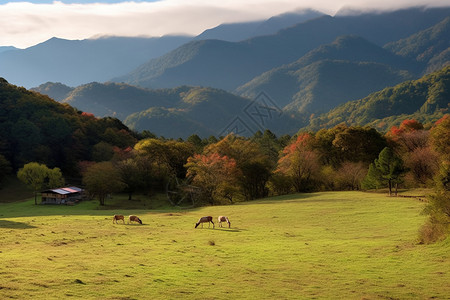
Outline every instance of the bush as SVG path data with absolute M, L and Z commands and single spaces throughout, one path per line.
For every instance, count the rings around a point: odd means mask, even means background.
M 447 223 L 446 224 L 446 219 L 444 215 L 432 215 L 424 225 L 420 228 L 419 233 L 419 243 L 424 244 L 430 244 L 442 240 L 444 240 L 449 232 L 449 227 Z

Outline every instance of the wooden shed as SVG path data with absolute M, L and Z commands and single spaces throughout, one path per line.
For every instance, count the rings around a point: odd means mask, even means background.
M 42 198 L 42 204 L 61 204 L 72 205 L 80 201 L 82 198 L 84 190 L 77 187 L 72 186 L 70 187 L 66 187 L 46 190 L 41 192 Z

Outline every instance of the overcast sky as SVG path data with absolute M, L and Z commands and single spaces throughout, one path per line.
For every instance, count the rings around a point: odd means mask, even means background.
M 91 0 L 47 1 L 43 0 L 0 0 L 0 46 L 14 46 L 20 48 L 25 48 L 44 41 L 52 37 L 57 37 L 67 39 L 86 39 L 94 36 L 109 35 L 134 36 L 159 36 L 169 34 L 182 34 L 197 35 L 209 28 L 226 23 L 265 19 L 289 11 L 305 8 L 312 8 L 333 15 L 340 9 L 344 7 L 350 7 L 360 9 L 390 9 L 421 5 L 432 6 L 450 6 L 450 0 L 297 0 L 171 0 L 149 1 Z

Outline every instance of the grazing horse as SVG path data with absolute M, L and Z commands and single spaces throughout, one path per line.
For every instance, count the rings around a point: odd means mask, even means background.
M 210 224 L 209 223 L 212 223 L 213 224 L 213 228 L 214 228 L 214 224 L 212 220 L 213 219 L 212 216 L 204 216 L 206 217 L 201 217 L 197 223 L 196 222 L 195 228 L 197 228 L 199 224 L 202 224 L 202 229 L 203 227 L 203 223 L 208 223 L 208 224 L 210 228 Z
M 114 215 L 113 218 L 113 225 L 114 223 L 118 224 L 118 220 L 122 220 L 123 222 L 123 224 L 125 224 L 124 221 L 124 216 L 122 215 Z
M 134 222 L 138 222 L 138 223 L 142 224 L 142 222 L 139 217 L 138 217 L 134 215 L 130 215 L 129 217 L 129 221 L 128 223 Z
M 219 216 L 218 219 L 219 227 L 222 227 L 222 222 L 227 222 L 228 224 L 229 229 L 231 225 L 231 224 L 228 218 L 229 217 L 223 216 Z

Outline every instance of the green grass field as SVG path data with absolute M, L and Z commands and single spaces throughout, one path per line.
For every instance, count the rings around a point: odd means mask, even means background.
M 97 202 L 88 201 L 72 207 L 60 206 L 34 206 L 32 201 L 0 204 L 0 299 L 229 299 L 450 299 L 450 239 L 430 246 L 417 244 L 417 231 L 426 218 L 421 213 L 424 203 L 410 198 L 390 198 L 379 194 L 356 192 L 329 192 L 285 196 L 227 206 L 217 206 L 188 210 L 151 210 L 97 209 Z M 231 222 L 231 228 L 193 228 L 197 219 L 205 215 L 228 215 Z M 114 213 L 137 214 L 142 218 L 144 225 L 111 224 Z

